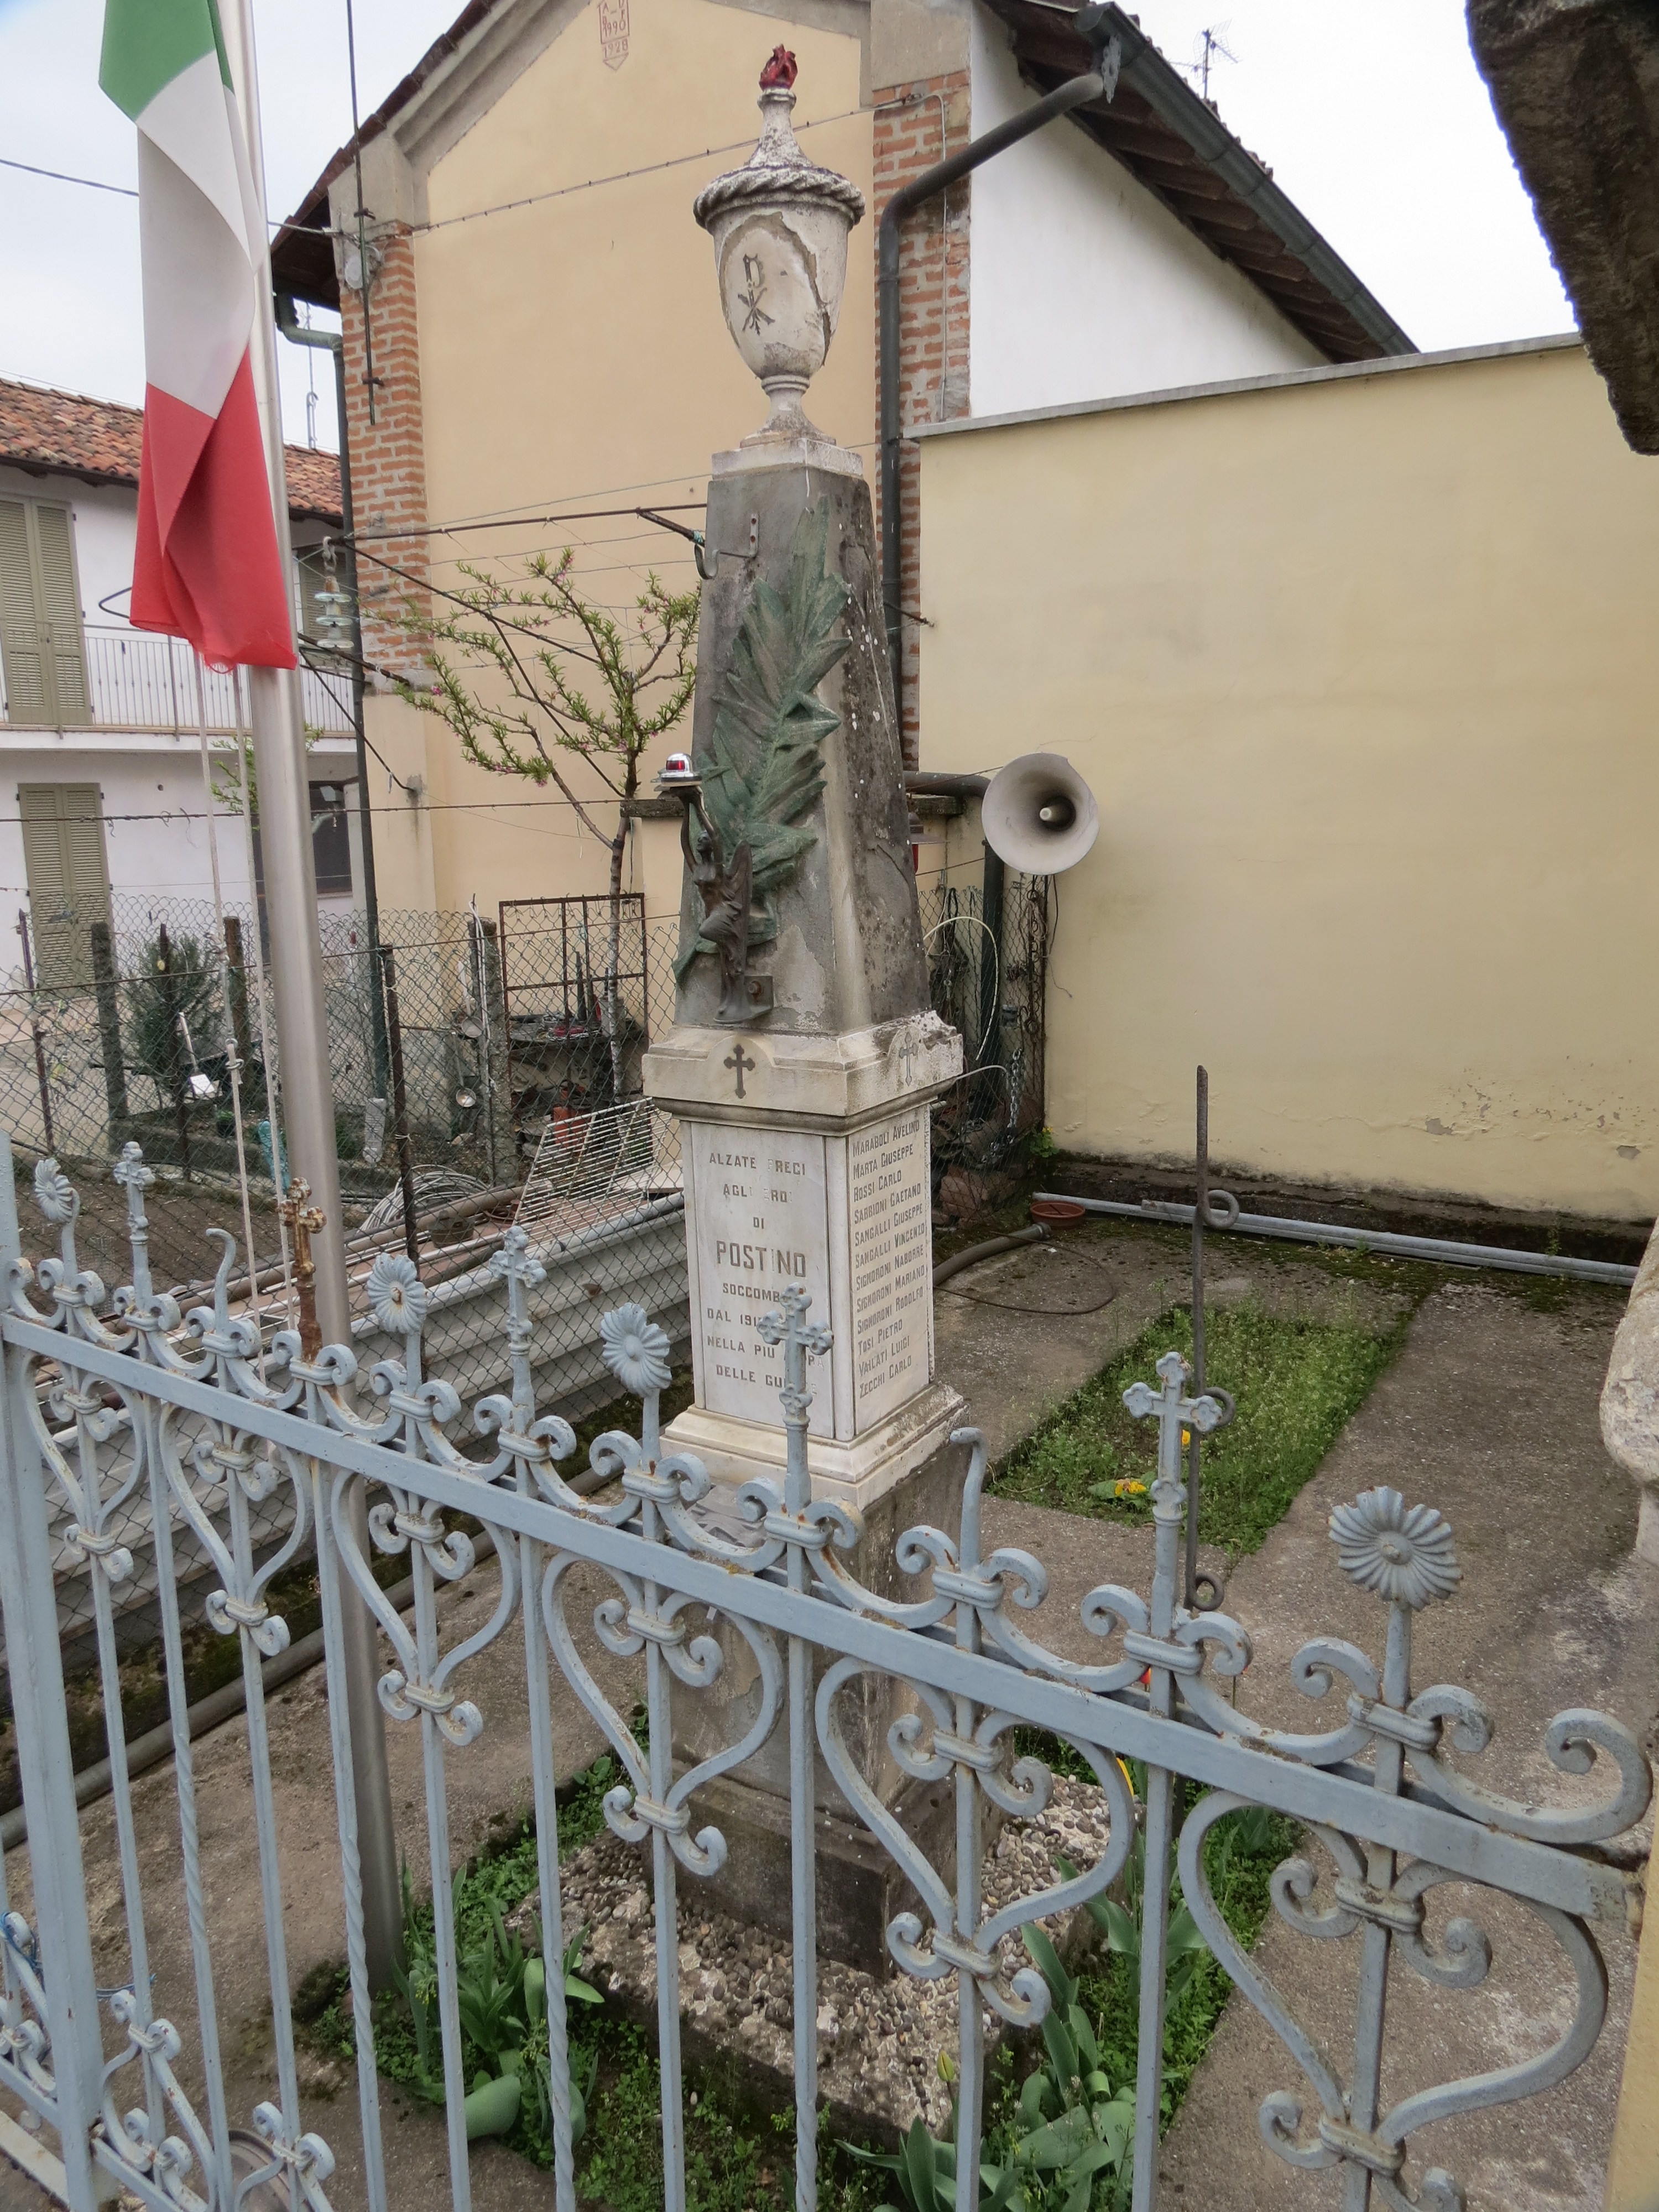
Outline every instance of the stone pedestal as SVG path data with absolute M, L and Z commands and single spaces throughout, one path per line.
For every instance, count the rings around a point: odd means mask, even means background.
M 930 1012 L 852 1036 L 828 1038 L 680 1027 L 649 1058 L 652 1093 L 681 1116 L 696 1402 L 666 1432 L 674 1447 L 696 1452 L 718 1477 L 735 1482 L 783 1471 L 782 1348 L 762 1342 L 757 1326 L 786 1283 L 802 1283 L 835 1335 L 830 1351 L 810 1363 L 809 1457 L 815 1495 L 866 1508 L 923 1464 L 965 1417 L 962 1399 L 933 1379 L 929 1100 L 960 1068 L 959 1039 Z M 735 1099 L 730 1066 L 739 1051 L 744 1062 L 744 1100 Z
M 792 1912 L 789 1750 L 787 1729 L 781 1721 L 766 1746 L 747 1765 L 698 1793 L 697 1817 L 718 1826 L 730 1846 L 726 1865 L 707 1887 L 719 1908 L 789 1940 Z M 816 1885 L 820 1952 L 873 1976 L 894 1971 L 884 1931 L 897 1912 L 925 1910 L 894 1860 L 848 1806 L 820 1753 L 816 1759 Z M 919 1705 L 914 1694 L 884 1674 L 854 1676 L 838 1693 L 836 1709 L 845 1743 L 860 1771 L 948 1880 L 954 1869 L 955 1794 L 951 1782 L 922 1783 L 901 1773 L 887 1740 L 894 1721 Z M 927 1522 L 957 1539 L 969 1450 L 946 1443 L 864 1512 L 864 1536 L 853 1553 L 841 1555 L 849 1572 L 878 1595 L 902 1600 L 917 1595 L 916 1578 L 902 1573 L 896 1557 L 897 1540 L 910 1526 Z M 688 1764 L 712 1754 L 751 1720 L 759 1682 L 754 1658 L 744 1638 L 723 1626 L 715 1629 L 726 1663 L 714 1690 L 676 1701 L 676 1753 Z

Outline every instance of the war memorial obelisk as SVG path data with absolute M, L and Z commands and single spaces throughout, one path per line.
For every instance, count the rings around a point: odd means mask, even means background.
M 765 425 L 712 463 L 690 770 L 664 780 L 683 799 L 685 857 L 675 1024 L 644 1060 L 648 1094 L 681 1121 L 696 1400 L 666 1430 L 665 1445 L 698 1455 L 720 1486 L 783 1473 L 782 1353 L 758 1328 L 787 1285 L 802 1285 L 833 1343 L 809 1364 L 811 1492 L 857 1510 L 864 1533 L 848 1566 L 868 1588 L 916 1595 L 893 1557 L 898 1534 L 921 1521 L 956 1532 L 966 1453 L 949 1441 L 967 1408 L 933 1370 L 929 1103 L 962 1072 L 961 1039 L 930 1008 L 870 497 L 859 459 L 811 426 L 800 403 L 833 336 L 861 195 L 848 180 L 806 160 L 790 128 L 793 59 L 780 47 L 762 76 L 763 134 L 750 161 L 707 186 L 694 210 L 714 240 L 722 307 L 736 343 L 771 401 Z M 789 1893 L 787 1747 L 780 1732 L 756 1760 L 703 1795 L 732 1846 L 716 1887 L 728 1908 L 787 1932 Z M 880 1972 L 886 1922 L 898 1907 L 894 1863 L 854 1821 L 824 1774 L 818 1851 L 820 1942 L 830 1953 Z M 848 1744 L 884 1800 L 921 1830 L 935 1825 L 896 1766 L 886 1737 L 902 1694 L 880 1677 L 839 1700 Z M 744 1653 L 733 1644 L 723 1686 L 685 1715 L 686 1752 L 703 1755 L 745 1693 Z
M 713 461 L 692 748 L 675 1024 L 646 1057 L 647 1090 L 682 1122 L 696 1402 L 667 1433 L 724 1480 L 781 1471 L 781 1348 L 762 1342 L 756 1326 L 787 1282 L 804 1284 L 835 1345 L 811 1365 L 813 1493 L 867 1507 L 919 1469 L 963 1417 L 962 1400 L 933 1377 L 929 1102 L 962 1071 L 960 1037 L 931 1011 L 879 590 L 871 498 L 859 459 L 805 420 L 801 397 L 829 348 L 844 282 L 848 231 L 864 210 L 855 186 L 805 159 L 790 129 L 792 62 L 780 53 L 763 77 L 763 134 L 750 162 L 707 186 L 695 211 L 714 240 L 722 303 L 739 349 L 772 401 L 764 428 Z

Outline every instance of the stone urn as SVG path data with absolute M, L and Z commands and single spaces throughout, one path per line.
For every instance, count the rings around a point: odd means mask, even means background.
M 760 438 L 816 436 L 799 404 L 811 380 L 824 362 L 836 326 L 846 276 L 848 234 L 866 211 L 863 195 L 849 179 L 810 161 L 799 149 L 790 123 L 796 66 L 793 56 L 780 46 L 760 78 L 763 131 L 748 163 L 711 181 L 693 203 L 696 220 L 714 238 L 722 310 L 739 353 L 768 393 L 772 410 Z

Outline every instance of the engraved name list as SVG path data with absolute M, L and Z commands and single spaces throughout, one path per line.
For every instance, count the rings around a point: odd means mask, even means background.
M 854 1134 L 848 1139 L 848 1179 L 850 1220 L 854 1401 L 859 1431 L 899 1407 L 929 1379 L 932 1368 L 931 1204 L 927 1114 L 919 1109 Z

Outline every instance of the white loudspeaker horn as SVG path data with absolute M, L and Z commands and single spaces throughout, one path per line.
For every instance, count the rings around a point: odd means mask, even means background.
M 1099 831 L 1098 807 L 1085 781 L 1062 756 L 1034 752 L 1017 758 L 994 775 L 983 797 L 981 816 L 984 839 L 1006 864 L 1030 876 L 1046 876 L 1065 872 L 1084 859 L 1094 845 Z

